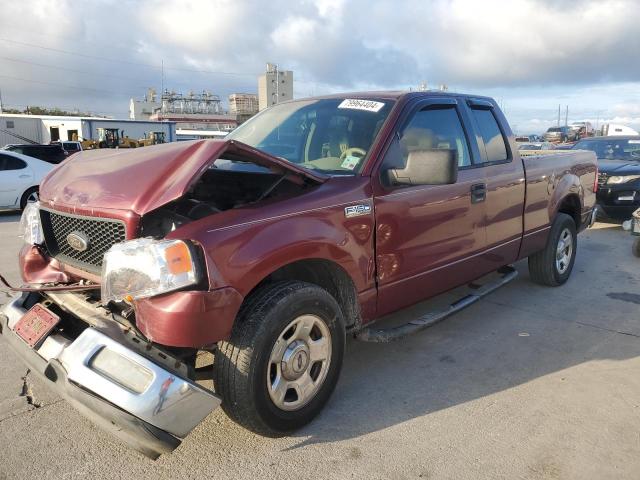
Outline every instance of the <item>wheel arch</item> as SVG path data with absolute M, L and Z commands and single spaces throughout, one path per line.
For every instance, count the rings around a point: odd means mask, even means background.
M 581 215 L 582 208 L 580 199 L 577 193 L 570 193 L 564 197 L 559 204 L 556 214 L 559 213 L 563 213 L 571 216 L 575 223 L 576 231 L 580 231 L 581 223 L 582 222 Z
M 358 293 L 354 281 L 344 268 L 334 261 L 321 258 L 309 258 L 291 262 L 281 266 L 270 273 L 251 289 L 245 297 L 245 302 L 259 289 L 269 284 L 285 280 L 296 280 L 314 284 L 324 289 L 335 298 L 341 309 L 347 327 L 353 327 L 361 324 L 361 314 L 358 299 Z

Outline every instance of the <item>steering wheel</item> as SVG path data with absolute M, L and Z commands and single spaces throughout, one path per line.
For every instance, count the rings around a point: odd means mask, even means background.
M 364 149 L 356 147 L 352 147 L 344 150 L 341 154 L 339 158 L 341 162 L 349 155 L 355 153 L 360 153 L 359 158 L 361 158 L 365 156 L 367 152 Z

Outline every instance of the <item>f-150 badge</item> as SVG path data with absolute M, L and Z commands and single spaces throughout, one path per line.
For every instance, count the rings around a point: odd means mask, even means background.
M 357 216 L 366 215 L 371 213 L 371 206 L 368 204 L 359 204 L 361 205 L 356 205 L 345 207 L 345 216 L 348 218 Z

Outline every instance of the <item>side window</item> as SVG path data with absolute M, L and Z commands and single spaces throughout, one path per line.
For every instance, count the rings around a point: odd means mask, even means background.
M 449 107 L 447 108 L 431 108 L 422 110 L 416 113 L 403 131 L 400 137 L 398 148 L 391 148 L 384 161 L 384 167 L 391 168 L 401 168 L 405 166 L 409 153 L 416 150 L 455 150 L 459 167 L 471 166 L 470 156 L 466 138 L 459 117 L 455 108 Z
M 26 163 L 20 159 L 7 155 L 0 155 L 0 170 L 4 171 L 11 170 L 18 170 L 26 168 Z
M 508 155 L 506 145 L 504 138 L 493 113 L 490 109 L 484 109 L 472 108 L 471 110 L 476 121 L 480 135 L 484 143 L 487 157 L 487 162 L 491 162 L 504 161 L 508 160 Z

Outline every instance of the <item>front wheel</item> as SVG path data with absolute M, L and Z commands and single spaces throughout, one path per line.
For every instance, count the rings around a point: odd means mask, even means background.
M 558 213 L 551 228 L 545 248 L 529 257 L 528 261 L 530 277 L 536 283 L 549 286 L 558 286 L 565 283 L 570 276 L 574 265 L 577 247 L 577 231 L 575 223 L 572 217 L 563 213 Z
M 214 388 L 222 398 L 222 407 L 233 420 L 256 433 L 269 436 L 277 436 L 301 427 L 309 422 L 321 411 L 335 387 L 341 368 L 345 345 L 345 329 L 342 313 L 335 299 L 325 290 L 315 285 L 303 282 L 286 281 L 265 286 L 250 297 L 240 311 L 229 340 L 219 343 L 215 353 Z
M 24 192 L 21 198 L 20 203 L 20 210 L 24 210 L 27 204 L 28 203 L 37 202 L 39 199 L 39 187 L 31 187 Z

